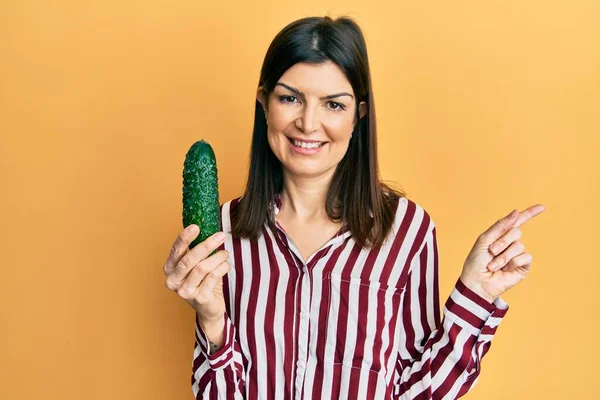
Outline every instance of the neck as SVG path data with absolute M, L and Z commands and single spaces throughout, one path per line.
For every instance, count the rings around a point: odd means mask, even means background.
M 292 218 L 304 222 L 309 222 L 322 220 L 328 218 L 325 207 L 327 191 L 331 182 L 332 174 L 316 177 L 306 177 L 290 176 L 290 174 L 284 174 L 284 181 L 282 193 L 281 192 L 282 207 L 280 211 L 287 218 Z

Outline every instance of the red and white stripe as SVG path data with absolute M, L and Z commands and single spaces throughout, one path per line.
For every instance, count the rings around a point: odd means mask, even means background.
M 209 355 L 207 339 L 196 318 L 196 330 L 191 381 L 195 399 L 455 399 L 467 393 L 478 380 L 481 360 L 488 350 L 497 327 L 509 307 L 500 297 L 492 305 L 469 289 L 459 279 L 445 304 L 443 320 L 440 314 L 436 228 L 428 213 L 413 201 L 402 197 L 398 203 L 392 232 L 382 247 L 371 249 L 359 249 L 347 228 L 343 228 L 306 261 L 280 225 L 274 233 L 266 224 L 262 236 L 255 242 L 231 237 L 230 210 L 240 202 L 238 197 L 221 205 L 222 229 L 228 236 L 221 247 L 229 251 L 231 268 L 223 282 L 226 303 L 224 345 L 216 353 Z M 281 197 L 275 196 L 273 210 L 276 214 L 281 206 Z

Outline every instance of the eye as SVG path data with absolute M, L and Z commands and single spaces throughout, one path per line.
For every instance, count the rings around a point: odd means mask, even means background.
M 328 101 L 329 108 L 333 111 L 341 111 L 345 110 L 345 106 L 340 103 L 332 101 L 330 101 L 329 103 Z
M 278 96 L 281 103 L 294 103 L 297 98 L 295 96 L 285 95 L 280 95 L 282 96 Z

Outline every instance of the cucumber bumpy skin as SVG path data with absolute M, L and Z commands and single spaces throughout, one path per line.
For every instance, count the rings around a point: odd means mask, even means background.
M 195 224 L 200 228 L 200 233 L 189 245 L 190 250 L 198 244 L 221 229 L 217 170 L 215 154 L 210 144 L 203 140 L 194 143 L 187 152 L 182 175 L 183 179 L 183 223 L 184 229 L 191 224 Z

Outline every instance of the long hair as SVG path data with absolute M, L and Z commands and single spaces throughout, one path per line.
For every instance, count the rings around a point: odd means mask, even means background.
M 268 48 L 260 73 L 259 86 L 263 85 L 265 98 L 269 97 L 280 77 L 291 67 L 299 62 L 318 64 L 331 61 L 341 69 L 350 83 L 356 96 L 355 120 L 359 118 L 359 104 L 364 100 L 368 108 L 366 115 L 355 124 L 348 150 L 337 166 L 326 196 L 326 213 L 332 221 L 345 223 L 355 241 L 361 248 L 381 245 L 391 229 L 399 198 L 406 194 L 390 187 L 380 180 L 378 167 L 375 111 L 366 44 L 360 27 L 350 17 L 341 17 L 334 20 L 326 16 L 302 18 L 289 24 L 278 33 Z M 275 195 L 281 191 L 283 186 L 283 176 L 282 165 L 270 148 L 267 137 L 266 117 L 262 105 L 256 100 L 249 173 L 245 192 L 231 212 L 233 236 L 255 240 L 260 237 L 266 222 L 275 232 L 275 222 L 270 207 Z

